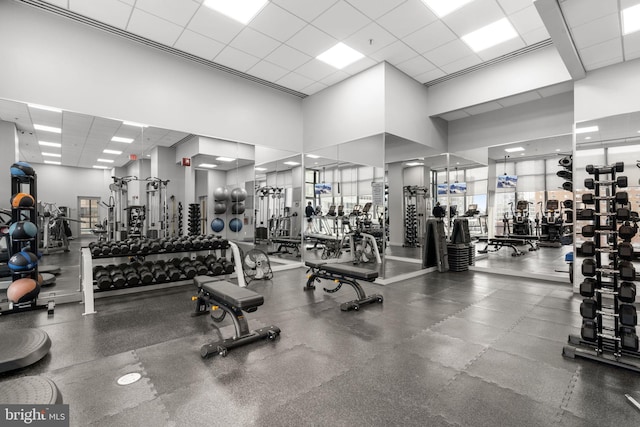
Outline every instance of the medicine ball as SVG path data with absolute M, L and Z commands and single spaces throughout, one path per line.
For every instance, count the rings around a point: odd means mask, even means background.
M 10 225 L 9 232 L 13 239 L 27 239 L 35 237 L 37 233 L 37 229 L 36 225 L 29 221 L 19 221 Z
M 35 206 L 35 199 L 30 194 L 24 193 L 18 193 L 13 195 L 11 199 L 11 204 L 13 208 L 29 208 Z
M 238 232 L 241 231 L 242 227 L 242 221 L 236 217 L 229 222 L 229 226 L 230 230 L 234 232 Z
M 214 213 L 217 214 L 221 214 L 225 213 L 227 209 L 227 205 L 226 202 L 215 201 L 214 204 Z
M 16 162 L 11 166 L 10 171 L 12 176 L 24 177 L 25 176 L 33 176 L 35 173 L 33 167 L 29 163 L 23 162 Z
M 31 301 L 37 298 L 40 291 L 40 287 L 34 279 L 28 278 L 21 278 L 11 283 L 7 289 L 7 297 L 9 301 L 15 304 Z
M 223 220 L 219 218 L 215 218 L 211 223 L 211 227 L 212 231 L 217 232 L 221 232 L 224 228 L 224 222 Z
M 230 194 L 232 203 L 233 202 L 241 202 L 246 200 L 247 194 L 246 190 L 241 188 L 234 188 Z
M 245 207 L 244 203 L 240 202 L 238 203 L 233 203 L 231 208 L 232 214 L 243 214 L 245 211 Z
M 215 202 L 216 201 L 225 201 L 229 200 L 230 195 L 229 190 L 223 187 L 219 187 L 214 190 L 213 194 Z
M 23 250 L 13 255 L 9 258 L 8 265 L 9 269 L 13 271 L 23 271 L 32 270 L 38 263 L 38 259 L 36 255 L 30 252 Z

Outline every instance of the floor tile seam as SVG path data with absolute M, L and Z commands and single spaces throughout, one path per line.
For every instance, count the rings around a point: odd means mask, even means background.
M 453 317 L 458 317 L 456 316 L 481 301 L 485 299 L 494 293 L 498 291 L 498 290 L 495 291 L 491 293 L 492 294 L 487 295 L 479 300 L 472 303 L 468 304 L 456 312 L 453 313 L 427 328 L 427 330 L 431 330 L 444 322 L 449 319 Z M 456 301 L 450 301 L 456 303 L 458 302 Z M 436 332 L 438 331 L 433 331 Z
M 572 377 L 568 384 L 559 409 L 558 414 L 555 415 L 558 419 L 558 422 L 560 422 L 564 411 L 574 413 L 568 409 L 569 403 L 571 401 L 572 395 L 577 383 L 581 373 L 582 368 L 579 364 L 573 373 Z
M 492 346 L 489 346 L 492 350 L 508 354 L 508 355 L 526 359 L 532 362 L 536 362 L 545 365 L 550 368 L 563 369 L 568 372 L 573 372 L 573 370 L 567 369 L 552 365 L 546 362 L 542 361 L 538 359 L 528 357 L 524 355 L 513 352 L 507 349 L 503 349 Z M 548 340 L 552 343 L 558 344 L 557 342 Z

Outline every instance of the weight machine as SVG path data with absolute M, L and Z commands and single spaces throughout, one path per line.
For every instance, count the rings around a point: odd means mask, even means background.
M 546 204 L 546 209 L 541 213 L 540 220 L 540 236 L 539 246 L 546 247 L 554 247 L 558 248 L 562 246 L 561 240 L 563 229 L 563 220 L 561 211 L 559 201 L 555 199 L 549 199 Z
M 529 208 L 530 202 L 523 200 L 516 201 L 516 207 L 514 212 L 513 206 L 513 202 L 509 203 L 511 210 L 511 228 L 509 223 L 509 219 L 506 212 L 503 221 L 505 228 L 504 235 L 525 235 L 530 236 L 532 231 L 531 226 L 531 221 L 529 217 Z
M 147 237 L 154 238 L 164 238 L 169 237 L 169 216 L 167 204 L 167 186 L 170 180 L 162 180 L 159 178 L 151 177 L 146 179 L 146 205 L 148 208 L 148 215 L 146 216 L 147 224 Z
M 69 252 L 69 238 L 73 235 L 69 226 L 68 221 L 80 222 L 81 221 L 66 217 L 66 207 L 57 207 L 56 203 L 40 202 L 40 206 L 37 211 L 41 213 L 38 217 L 40 233 L 41 239 L 39 243 L 42 250 L 43 254 L 48 255 L 57 251 Z
M 419 230 L 423 229 L 423 223 L 424 219 L 427 215 L 427 199 L 429 195 L 429 189 L 426 187 L 412 186 L 403 187 L 404 200 L 404 214 L 405 236 L 404 247 L 420 247 L 420 239 Z
M 256 230 L 256 239 L 270 241 L 277 235 L 280 228 L 280 221 L 284 214 L 286 214 L 285 207 L 285 189 L 280 187 L 266 186 L 256 188 L 256 194 L 258 198 L 258 208 L 256 214 L 256 222 L 258 226 Z

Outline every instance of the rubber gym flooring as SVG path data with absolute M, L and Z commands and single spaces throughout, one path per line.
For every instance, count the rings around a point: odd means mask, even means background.
M 274 324 L 283 330 L 277 342 L 266 341 L 231 350 L 226 358 L 200 359 L 199 347 L 221 335 L 229 336 L 234 332 L 229 318 L 218 332 L 209 316 L 191 317 L 193 288 L 189 286 L 96 300 L 96 315 L 83 316 L 80 303 L 58 305 L 52 318 L 44 310 L 2 317 L 3 328 L 39 327 L 48 333 L 53 343 L 50 353 L 35 365 L 3 376 L 0 380 L 40 374 L 55 381 L 71 411 L 71 426 L 298 426 L 302 425 L 333 426 L 499 426 L 591 426 L 638 425 L 640 414 L 624 397 L 625 392 L 640 400 L 640 375 L 585 360 L 566 360 L 560 355 L 568 334 L 580 331 L 579 298 L 573 295 L 569 285 L 503 277 L 480 272 L 434 273 L 386 286 L 363 283 L 366 293 L 383 293 L 385 304 L 371 304 L 356 312 L 340 312 L 339 303 L 352 299 L 353 291 L 346 286 L 336 293 L 302 291 L 305 269 L 279 271 L 271 281 L 253 281 L 249 287 L 264 296 L 266 304 L 247 316 L 251 329 Z M 123 374 L 139 371 L 143 379 L 129 386 L 118 386 L 115 381 Z

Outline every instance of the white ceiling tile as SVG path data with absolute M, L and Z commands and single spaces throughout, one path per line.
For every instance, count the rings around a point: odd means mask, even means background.
M 540 28 L 544 27 L 544 24 L 534 5 L 531 5 L 509 16 L 509 20 L 519 34 L 525 34 Z
M 444 65 L 472 55 L 473 55 L 473 51 L 463 42 L 459 39 L 456 39 L 424 54 L 425 58 L 431 62 L 436 66 L 440 67 Z
M 63 8 L 68 8 L 68 0 L 46 0 L 47 2 Z
M 379 62 L 386 61 L 394 64 L 405 61 L 416 56 L 418 53 L 401 41 L 397 41 L 370 55 L 370 57 L 378 61 Z
M 447 121 L 451 121 L 461 119 L 467 117 L 471 116 L 470 115 L 464 111 L 460 110 L 458 111 L 451 112 L 449 113 L 441 114 L 440 117 L 445 120 Z
M 313 25 L 335 38 L 339 40 L 343 40 L 371 22 L 371 20 L 343 0 L 341 0 L 315 19 Z
M 212 60 L 225 46 L 224 44 L 189 30 L 184 30 L 184 31 L 173 47 L 175 48 L 209 60 Z
M 320 82 L 316 82 L 306 87 L 301 91 L 306 94 L 311 95 L 320 91 L 328 87 Z
M 276 40 L 261 33 L 251 28 L 247 27 L 229 44 L 230 46 L 243 51 L 259 58 L 263 58 L 275 50 L 281 43 Z
M 527 33 L 521 34 L 522 38 L 528 46 L 550 38 L 550 36 L 545 26 L 536 30 Z
M 617 56 L 613 57 L 591 63 L 585 63 L 584 66 L 587 71 L 592 71 L 597 69 L 602 68 L 622 62 L 624 58 L 623 56 Z
M 350 75 L 340 70 L 322 79 L 320 82 L 328 86 L 331 86 L 337 83 L 350 77 Z
M 503 108 L 503 106 L 496 102 L 489 102 L 482 104 L 465 108 L 464 111 L 471 115 L 476 115 L 481 114 L 492 111 L 498 110 Z
M 550 86 L 543 88 L 537 89 L 537 92 L 543 97 L 548 97 L 563 93 L 569 92 L 573 91 L 573 82 L 571 81 L 566 82 Z
M 290 72 L 286 69 L 279 66 L 266 61 L 261 61 L 255 65 L 247 71 L 247 73 L 262 79 L 269 81 L 275 81 L 279 79 Z
M 195 2 L 179 0 L 137 0 L 135 7 L 143 10 L 166 20 L 172 22 L 181 26 L 185 26 L 194 15 L 199 6 Z
M 436 21 L 404 38 L 403 41 L 408 45 L 421 54 L 434 49 L 458 38 L 442 21 Z
M 193 31 L 226 44 L 230 42 L 244 27 L 242 24 L 206 7 L 200 7 L 190 22 L 187 28 Z
M 312 84 L 313 80 L 294 72 L 291 72 L 280 79 L 276 81 L 276 83 L 294 90 L 299 91 Z
M 134 5 L 136 0 L 119 0 L 122 2 L 132 6 Z
M 510 15 L 520 10 L 532 5 L 534 0 L 498 0 L 498 2 L 503 9 L 506 14 Z
M 354 75 L 373 66 L 377 64 L 376 61 L 368 57 L 365 57 L 346 67 L 341 70 L 351 75 Z
M 619 16 L 617 13 L 604 16 L 579 26 L 577 26 L 571 29 L 571 34 L 577 49 L 582 49 L 616 38 L 620 37 L 621 33 Z
M 271 0 L 276 4 L 282 7 L 302 19 L 308 22 L 312 21 L 338 1 L 336 0 L 315 0 L 311 1 L 289 0 Z
M 316 59 L 311 60 L 294 71 L 315 81 L 319 81 L 331 74 L 337 71 L 335 68 L 323 62 Z
M 411 59 L 398 64 L 397 67 L 399 69 L 410 76 L 416 76 L 421 75 L 436 68 L 434 65 L 421 55 L 419 55 Z
M 259 15 L 254 18 L 249 25 L 253 28 L 279 41 L 284 42 L 304 27 L 306 22 L 276 5 L 272 3 L 268 3 L 266 7 L 261 11 Z
M 527 46 L 525 43 L 520 37 L 516 37 L 492 47 L 484 50 L 480 52 L 476 53 L 483 61 L 488 61 L 498 57 L 518 50 Z
M 174 24 L 143 11 L 139 9 L 134 9 L 126 29 L 133 33 L 169 46 L 173 46 L 183 29 L 178 25 Z
M 408 0 L 375 21 L 397 37 L 404 37 L 429 24 L 436 21 L 437 17 L 429 10 L 421 0 Z
M 375 52 L 397 40 L 397 38 L 374 22 L 372 22 L 345 40 L 344 43 L 365 55 Z
M 610 61 L 618 59 L 621 60 L 623 56 L 621 39 L 613 39 L 606 42 L 591 46 L 580 50 L 579 54 L 584 66 L 587 70 L 594 69 L 593 66 L 600 63 L 610 63 Z
M 480 64 L 483 61 L 476 55 L 469 55 L 471 56 L 464 57 L 440 67 L 442 70 L 449 74 Z
M 376 19 L 398 6 L 407 0 L 388 0 L 382 1 L 360 0 L 347 0 L 347 2 L 371 19 Z
M 535 91 L 531 91 L 533 92 L 528 92 L 501 99 L 497 101 L 501 106 L 507 107 L 516 105 L 536 100 L 541 98 L 540 94 Z
M 432 70 L 425 73 L 423 73 L 419 75 L 413 76 L 415 80 L 416 80 L 423 84 L 432 81 L 441 77 L 445 76 L 446 74 L 445 72 L 438 68 Z
M 334 38 L 314 27 L 310 25 L 305 27 L 286 42 L 286 44 L 314 58 L 336 44 L 338 41 Z
M 475 0 L 441 19 L 451 30 L 459 36 L 462 36 L 501 19 L 505 17 L 504 13 L 495 0 Z
M 311 60 L 313 58 L 287 45 L 283 44 L 277 48 L 265 58 L 267 60 L 272 63 L 277 64 L 285 68 L 292 70 Z
M 214 59 L 215 62 L 233 69 L 244 72 L 257 63 L 260 59 L 253 56 L 229 46 L 226 46 Z
M 624 50 L 625 60 L 630 60 L 638 57 L 637 56 L 638 52 L 640 52 L 640 31 L 635 33 L 624 36 Z
M 571 28 L 584 24 L 605 15 L 613 14 L 618 12 L 618 2 L 615 0 L 568 0 L 559 3 L 568 26 Z
M 124 29 L 126 26 L 133 9 L 132 7 L 117 0 L 97 0 L 89 2 L 82 0 L 69 0 L 69 9 L 80 14 L 116 27 Z

